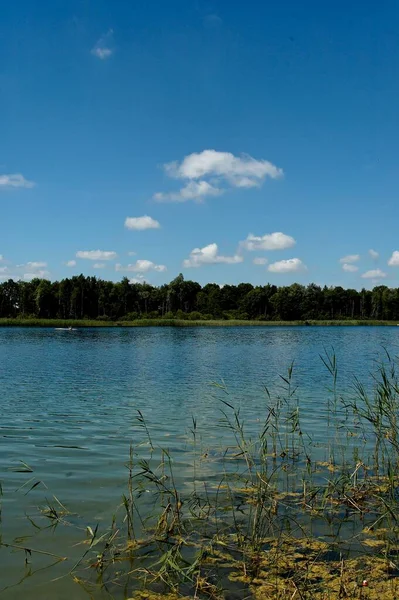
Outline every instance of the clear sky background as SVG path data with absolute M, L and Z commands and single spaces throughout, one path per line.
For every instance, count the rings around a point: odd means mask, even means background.
M 108 0 L 22 0 L 4 3 L 0 25 L 0 255 L 0 277 L 30 278 L 37 275 L 56 279 L 82 273 L 118 281 L 123 275 L 161 285 L 179 273 L 198 282 L 274 284 L 285 285 L 295 281 L 360 288 L 382 283 L 398 287 L 399 281 L 399 224 L 398 186 L 399 4 L 393 0 L 354 2 L 341 1 L 179 0 L 114 1 Z

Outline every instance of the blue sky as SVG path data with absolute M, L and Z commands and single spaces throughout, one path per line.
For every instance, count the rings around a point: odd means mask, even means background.
M 81 273 L 118 281 L 123 276 L 160 285 L 180 273 L 199 282 L 274 284 L 285 285 L 295 281 L 360 288 L 382 283 L 399 287 L 399 221 L 398 184 L 399 6 L 397 2 L 283 1 L 276 3 L 255 1 L 161 0 L 141 2 L 25 0 L 8 4 L 0 23 L 0 106 L 2 118 L 0 141 L 0 277 L 29 278 L 36 274 L 54 279 Z

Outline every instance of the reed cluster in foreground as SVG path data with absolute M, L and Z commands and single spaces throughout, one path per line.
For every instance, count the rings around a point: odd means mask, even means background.
M 325 443 L 321 446 L 312 431 L 306 431 L 306 419 L 295 384 L 293 364 L 282 378 L 282 392 L 276 396 L 264 389 L 264 410 L 255 428 L 235 403 L 224 385 L 214 385 L 215 399 L 220 405 L 220 419 L 216 426 L 224 445 L 211 444 L 194 419 L 187 435 L 184 462 L 190 465 L 190 479 L 168 449 L 157 445 L 151 435 L 151 426 L 140 411 L 137 415 L 137 428 L 126 465 L 127 479 L 126 491 L 108 525 L 101 523 L 81 524 L 56 497 L 30 515 L 28 526 L 38 531 L 48 526 L 57 536 L 57 527 L 81 527 L 83 549 L 80 559 L 68 566 L 66 573 L 92 598 L 100 597 L 148 599 L 206 598 L 216 600 L 242 598 L 285 600 L 370 599 L 390 600 L 399 597 L 399 387 L 395 360 L 388 356 L 376 371 L 373 389 L 369 390 L 356 378 L 349 393 L 341 395 L 338 390 L 338 366 L 334 354 L 325 354 L 321 358 L 331 377 L 331 385 L 325 399 Z M 13 551 L 18 550 L 34 564 L 37 548 L 2 538 L 1 544 Z M 64 557 L 51 555 L 48 560 L 69 562 Z

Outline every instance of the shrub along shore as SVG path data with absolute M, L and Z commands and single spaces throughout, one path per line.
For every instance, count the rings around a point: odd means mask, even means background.
M 309 320 L 281 321 L 247 320 L 232 319 L 228 320 L 220 319 L 198 320 L 171 318 L 146 318 L 131 320 L 120 320 L 120 321 L 84 319 L 55 319 L 33 318 L 0 318 L 0 327 L 32 327 L 55 328 L 120 327 L 214 327 L 249 326 L 277 327 L 320 326 L 395 326 L 399 324 L 395 321 L 379 320 L 354 320 L 350 319 L 344 320 Z

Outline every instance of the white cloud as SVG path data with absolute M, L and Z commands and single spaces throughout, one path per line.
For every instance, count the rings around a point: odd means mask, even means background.
M 35 183 L 26 179 L 22 174 L 16 173 L 18 174 L 6 174 L 0 175 L 0 188 L 30 188 L 34 187 Z
M 106 60 L 112 55 L 114 51 L 112 47 L 113 43 L 113 31 L 111 28 L 107 33 L 100 38 L 92 49 L 91 52 L 92 54 L 101 60 Z
M 137 253 L 133 251 L 129 251 L 127 254 L 129 255 L 127 256 L 136 256 Z
M 198 267 L 207 264 L 234 264 L 243 262 L 243 257 L 239 255 L 229 256 L 224 256 L 218 255 L 218 247 L 216 243 L 212 243 L 202 248 L 196 248 L 191 251 L 189 258 L 183 261 L 183 267 L 187 268 Z
M 0 255 L 0 262 L 4 260 L 4 259 L 3 255 Z
M 137 275 L 129 280 L 129 283 L 132 284 L 141 284 L 148 283 L 148 280 L 141 274 L 137 274 Z
M 93 266 L 94 269 L 101 269 L 106 267 L 106 264 L 104 263 L 95 263 Z
M 275 273 L 285 273 L 298 272 L 306 270 L 307 268 L 300 259 L 296 258 L 278 261 L 269 265 L 268 271 Z
M 244 155 L 237 157 L 228 152 L 221 152 L 213 150 L 205 150 L 199 153 L 193 153 L 185 157 L 181 163 L 175 162 L 169 163 L 165 165 L 165 169 L 168 175 L 181 179 L 197 179 L 207 176 L 219 176 L 228 180 L 231 184 L 240 186 L 243 178 L 245 178 L 244 187 L 247 187 L 247 179 L 252 181 L 252 185 L 259 185 L 265 177 L 277 178 L 282 175 L 282 170 L 278 168 L 268 161 L 264 160 L 257 160 L 248 155 Z
M 204 24 L 209 27 L 216 27 L 220 26 L 223 22 L 221 18 L 216 14 L 215 13 L 213 14 L 209 14 L 204 17 Z
M 42 268 L 47 267 L 47 263 L 45 262 L 36 262 L 32 261 L 34 262 L 27 262 L 25 266 L 31 269 L 38 269 Z
M 375 260 L 379 258 L 379 253 L 376 251 L 372 249 L 371 249 L 368 251 L 370 256 L 371 256 L 371 258 L 375 259 Z
M 197 182 L 191 181 L 177 192 L 165 193 L 157 193 L 152 197 L 157 201 L 161 202 L 165 201 L 182 202 L 193 200 L 201 201 L 207 196 L 218 196 L 224 193 L 225 191 L 203 180 Z
M 40 270 L 36 272 L 32 272 L 24 273 L 23 275 L 23 279 L 27 281 L 32 281 L 30 280 L 38 278 L 41 279 L 47 278 L 51 275 L 48 271 L 44 270 Z
M 144 273 L 153 270 L 153 271 L 162 272 L 166 271 L 167 269 L 165 265 L 158 265 L 149 260 L 139 259 L 135 263 L 125 266 L 119 263 L 118 262 L 115 266 L 116 271 L 123 272 L 127 272 Z
M 258 265 L 266 265 L 268 263 L 268 259 L 260 257 L 258 257 L 253 259 L 253 264 Z
M 294 238 L 281 232 L 275 232 L 270 234 L 266 234 L 262 236 L 256 236 L 252 234 L 248 235 L 246 240 L 240 243 L 241 247 L 249 251 L 268 250 L 280 250 L 289 248 L 297 244 Z
M 201 199 L 207 196 L 218 196 L 226 190 L 219 186 L 224 183 L 232 187 L 245 188 L 260 187 L 267 176 L 274 179 L 283 176 L 283 171 L 265 159 L 258 160 L 248 155 L 235 156 L 231 153 L 209 149 L 198 153 L 193 153 L 185 157 L 181 162 L 175 161 L 165 164 L 164 169 L 168 176 L 177 179 L 190 181 L 185 187 L 181 188 L 178 192 L 166 193 L 161 192 L 154 195 L 154 199 L 160 201 L 183 201 L 195 199 Z M 210 178 L 210 182 L 205 180 Z
M 373 269 L 375 270 L 370 270 L 366 272 L 361 275 L 362 278 L 371 279 L 377 279 L 384 278 L 388 275 L 386 273 L 379 269 Z
M 8 272 L 8 267 L 6 266 L 2 266 L 4 267 L 0 267 L 0 272 L 4 273 L 7 272 Z
M 399 251 L 394 251 L 392 254 L 392 255 L 388 261 L 388 265 L 391 266 L 399 266 Z
M 75 256 L 78 258 L 92 260 L 113 260 L 117 258 L 117 253 L 113 251 L 90 250 L 92 251 L 78 251 Z
M 145 215 L 141 217 L 126 217 L 125 222 L 125 227 L 132 230 L 137 230 L 156 229 L 160 228 L 160 223 L 156 220 L 149 216 Z
M 77 265 L 76 260 L 70 260 L 65 263 L 67 267 L 73 267 Z
M 353 255 L 348 255 L 341 258 L 340 258 L 339 262 L 342 264 L 347 263 L 347 264 L 352 263 L 359 261 L 360 257 L 360 255 L 359 254 L 355 254 Z
M 354 272 L 358 271 L 359 267 L 355 265 L 348 263 L 344 263 L 342 266 L 343 271 L 348 272 Z

